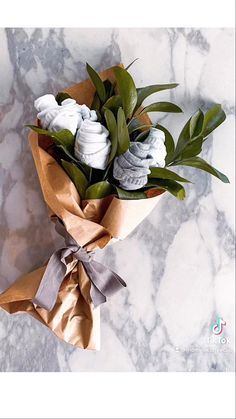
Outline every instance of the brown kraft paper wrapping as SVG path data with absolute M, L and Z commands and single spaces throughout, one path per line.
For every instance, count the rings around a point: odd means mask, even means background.
M 148 199 L 134 200 L 119 200 L 116 196 L 111 196 L 101 199 L 82 201 L 73 183 L 66 173 L 52 156 L 45 150 L 50 142 L 32 131 L 29 135 L 29 141 L 39 178 L 44 198 L 52 217 L 59 217 L 63 222 L 67 230 L 76 241 L 88 251 L 103 248 L 119 239 L 123 239 L 148 215 L 159 201 L 163 194 Z M 16 282 L 0 295 L 0 307 L 10 313 L 27 312 L 48 327 L 60 338 L 69 343 L 81 348 L 94 349 L 98 350 L 100 346 L 100 308 L 94 308 L 90 295 L 90 280 L 82 264 L 72 261 L 67 265 L 73 264 L 73 270 L 66 275 L 60 289 L 55 306 L 50 312 L 32 303 L 34 297 L 37 291 L 46 266 L 40 268 L 19 278 Z M 90 106 L 93 98 L 95 88 L 89 79 L 64 90 L 79 103 Z M 113 73 L 112 68 L 100 73 L 102 79 L 113 79 Z M 150 123 L 149 117 L 145 115 L 141 118 L 146 123 Z

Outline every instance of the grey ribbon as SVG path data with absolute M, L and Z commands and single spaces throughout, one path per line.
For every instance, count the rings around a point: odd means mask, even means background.
M 52 310 L 56 302 L 59 290 L 65 276 L 69 273 L 66 260 L 71 255 L 82 263 L 91 282 L 90 295 L 94 305 L 96 307 L 107 301 L 107 297 L 109 297 L 124 287 L 126 287 L 126 283 L 115 273 L 100 263 L 93 260 L 90 253 L 80 246 L 67 231 L 61 221 L 58 218 L 55 227 L 58 233 L 65 238 L 65 247 L 62 248 L 54 252 L 50 258 L 43 276 L 40 285 L 34 298 L 33 303 L 49 311 Z

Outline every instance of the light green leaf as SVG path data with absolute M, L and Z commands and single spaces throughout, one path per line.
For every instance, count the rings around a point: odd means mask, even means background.
M 108 130 L 109 130 L 111 143 L 111 150 L 108 162 L 108 164 L 113 160 L 116 154 L 117 150 L 118 143 L 117 130 L 117 126 L 115 117 L 113 113 L 108 109 L 106 109 L 104 114 Z
M 107 100 L 103 106 L 102 110 L 105 111 L 105 109 L 110 109 L 113 113 L 117 113 L 118 110 L 122 105 L 121 97 L 118 95 L 114 96 L 112 96 Z
M 166 154 L 165 163 L 166 165 L 170 163 L 172 161 L 175 149 L 175 144 L 172 136 L 168 130 L 164 127 L 159 124 L 158 123 L 155 127 L 159 129 L 164 132 L 165 136 L 165 143 L 167 155 Z
M 84 199 L 86 190 L 89 184 L 87 179 L 82 171 L 74 164 L 64 160 L 61 160 L 63 168 L 64 168 L 67 173 L 74 184 L 79 193 L 81 199 Z
M 172 89 L 178 86 L 178 84 L 174 83 L 170 83 L 172 84 L 168 84 L 150 85 L 145 87 L 139 88 L 137 88 L 137 93 L 138 97 L 137 99 L 136 110 L 140 107 L 145 99 L 151 95 L 160 91 L 166 90 L 168 89 Z
M 117 194 L 120 199 L 127 200 L 148 199 L 144 192 L 136 191 L 127 191 L 120 188 L 116 186 L 115 186 L 117 193 Z
M 177 106 L 177 105 L 170 102 L 156 102 L 145 107 L 139 115 L 142 115 L 143 113 L 154 112 L 163 112 L 178 113 L 182 112 L 181 108 Z
M 96 89 L 98 95 L 102 103 L 104 103 L 106 100 L 106 90 L 104 84 L 99 75 L 87 62 L 86 64 L 86 68 L 91 80 L 93 83 Z
M 120 96 L 121 96 L 122 104 L 124 111 L 126 119 L 130 119 L 131 118 L 137 102 L 137 93 L 136 89 L 135 84 L 130 74 L 124 69 L 120 67 L 116 67 L 115 66 L 114 71 Z
M 85 199 L 100 199 L 112 194 L 114 192 L 113 187 L 108 181 L 102 181 L 92 185 L 87 188 L 85 196 Z
M 203 128 L 203 133 L 204 137 L 208 136 L 211 132 L 219 126 L 226 118 L 225 112 L 223 110 L 220 104 L 216 104 L 210 108 L 206 113 L 204 117 Z
M 165 168 L 158 168 L 154 167 L 150 169 L 151 171 L 151 172 L 148 176 L 148 178 L 152 179 L 153 178 L 169 179 L 181 182 L 184 182 L 191 183 L 190 181 L 169 170 Z
M 128 150 L 130 142 L 128 129 L 124 112 L 122 108 L 119 108 L 117 118 L 117 130 L 118 140 L 117 155 L 120 155 L 124 153 Z
M 190 137 L 191 139 L 198 136 L 202 131 L 204 116 L 203 112 L 199 109 L 191 118 L 190 121 L 190 125 L 189 129 L 190 133 Z
M 185 197 L 185 191 L 184 187 L 177 182 L 173 180 L 169 179 L 150 179 L 150 180 L 146 186 L 150 186 L 153 188 L 155 185 L 156 187 L 164 189 L 169 192 L 180 200 L 183 200 Z
M 67 99 L 71 99 L 71 96 L 68 94 L 63 92 L 59 92 L 56 96 L 56 98 L 55 98 L 58 104 L 61 105 L 62 102 Z
M 25 125 L 30 128 L 34 131 L 41 135 L 44 135 L 52 138 L 56 145 L 61 145 L 67 149 L 70 153 L 73 153 L 74 147 L 74 142 L 75 140 L 73 134 L 68 130 L 67 129 L 55 132 L 46 130 L 33 125 Z
M 229 183 L 229 179 L 222 173 L 213 167 L 208 163 L 206 161 L 199 157 L 194 157 L 190 159 L 185 159 L 179 162 L 177 162 L 173 164 L 174 166 L 179 165 L 195 167 L 196 168 L 207 172 L 218 178 L 223 182 L 225 183 Z

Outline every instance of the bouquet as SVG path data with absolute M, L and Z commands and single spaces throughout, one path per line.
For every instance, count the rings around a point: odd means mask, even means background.
M 220 104 L 215 104 L 205 113 L 200 109 L 188 120 L 176 142 L 166 127 L 152 122 L 148 115 L 153 112 L 182 112 L 179 106 L 170 102 L 155 102 L 146 106 L 143 101 L 150 96 L 163 90 L 177 88 L 177 83 L 153 85 L 137 88 L 130 73 L 121 65 L 106 70 L 99 74 L 87 63 L 89 79 L 66 89 L 55 97 L 48 93 L 34 101 L 37 112 L 37 123 L 30 126 L 29 141 L 49 215 L 57 231 L 65 239 L 65 245 L 54 252 L 44 266 L 21 277 L 0 296 L 0 306 L 10 313 L 27 312 L 52 330 L 58 337 L 78 347 L 99 350 L 99 323 L 100 319 L 99 306 L 113 294 L 126 286 L 125 279 L 95 260 L 95 251 L 126 237 L 152 210 L 168 192 L 182 201 L 185 197 L 184 183 L 191 182 L 177 174 L 174 169 L 180 166 L 190 166 L 207 172 L 226 183 L 230 181 L 227 177 L 199 156 L 208 137 L 226 118 Z

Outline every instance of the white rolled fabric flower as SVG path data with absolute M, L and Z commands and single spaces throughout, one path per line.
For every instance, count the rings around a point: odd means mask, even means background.
M 165 165 L 166 148 L 164 143 L 165 139 L 164 133 L 160 130 L 156 129 L 151 129 L 147 138 L 143 143 L 139 142 L 132 142 L 128 150 L 123 154 L 114 159 L 113 175 L 119 182 L 120 187 L 126 190 L 136 190 L 141 188 L 147 184 L 148 180 L 148 174 L 150 174 L 150 167 L 164 167 Z
M 150 145 L 149 152 L 149 156 L 154 159 L 154 165 L 149 167 L 165 167 L 165 159 L 167 152 L 166 153 L 165 140 L 165 136 L 164 132 L 160 130 L 155 128 L 151 128 L 148 136 L 143 143 L 145 144 L 149 144 Z
M 66 99 L 59 106 L 55 98 L 52 94 L 47 94 L 37 99 L 34 104 L 36 109 L 39 111 L 37 116 L 40 121 L 43 128 L 52 131 L 59 131 L 65 129 L 69 129 L 74 136 L 76 131 L 81 125 L 82 121 L 86 118 L 90 119 L 94 121 L 97 119 L 96 112 L 91 110 L 85 105 L 81 105 L 77 104 L 75 100 L 70 98 Z
M 108 159 L 110 152 L 111 147 L 111 143 L 109 139 L 109 132 L 101 123 L 92 121 L 91 119 L 85 119 L 82 123 L 80 128 L 77 132 L 75 142 L 74 153 L 77 159 L 91 167 L 104 170 L 106 168 Z

